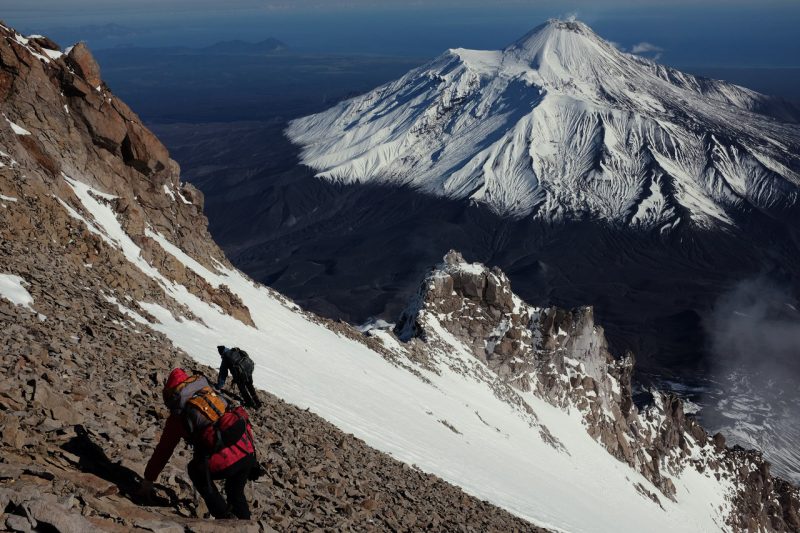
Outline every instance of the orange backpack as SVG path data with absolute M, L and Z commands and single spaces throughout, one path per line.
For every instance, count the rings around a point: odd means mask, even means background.
M 173 413 L 182 415 L 189 433 L 195 440 L 203 429 L 214 424 L 224 415 L 228 408 L 228 402 L 212 388 L 205 377 L 200 375 L 196 375 L 187 379 L 173 388 L 165 391 L 165 400 Z

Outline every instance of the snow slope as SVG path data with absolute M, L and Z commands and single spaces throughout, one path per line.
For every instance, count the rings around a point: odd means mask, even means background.
M 377 181 L 408 185 L 430 194 L 477 201 L 506 216 L 519 217 L 535 214 L 549 220 L 588 217 L 637 226 L 665 228 L 685 219 L 704 226 L 732 223 L 731 213 L 748 206 L 777 217 L 797 202 L 800 179 L 800 128 L 758 112 L 769 109 L 785 118 L 798 118 L 767 97 L 731 84 L 694 77 L 620 51 L 579 22 L 551 20 L 501 51 L 451 50 L 401 78 L 323 112 L 293 121 L 287 130 L 288 137 L 302 148 L 301 160 L 324 178 L 350 183 Z
M 672 478 L 677 490 L 675 502 L 662 497 L 660 506 L 637 489 L 637 484 L 653 494 L 658 490 L 632 468 L 614 458 L 588 435 L 578 412 L 559 409 L 529 393 L 524 398 L 536 416 L 499 398 L 486 382 L 474 377 L 488 371 L 454 337 L 435 363 L 437 371 L 413 366 L 410 360 L 394 363 L 364 344 L 326 328 L 289 301 L 217 262 L 213 272 L 192 258 L 151 228 L 146 233 L 171 255 L 214 286 L 226 285 L 249 308 L 255 327 L 248 326 L 190 293 L 185 287 L 166 278 L 144 260 L 140 250 L 123 229 L 110 205 L 111 197 L 67 176 L 63 177 L 82 205 L 70 212 L 164 288 L 165 292 L 194 315 L 195 320 L 176 315 L 159 305 L 142 301 L 137 304 L 157 320 L 149 326 L 165 334 L 200 363 L 214 366 L 220 361 L 214 347 L 220 344 L 237 345 L 249 351 L 256 363 L 255 381 L 257 385 L 300 407 L 306 407 L 376 448 L 438 476 L 542 526 L 570 532 L 638 530 L 646 523 L 649 531 L 713 531 L 722 530 L 732 486 L 688 467 Z M 385 344 L 397 354 L 405 350 L 394 338 L 384 336 Z M 143 317 L 129 312 L 131 328 L 142 328 Z M 543 438 L 543 425 L 563 446 L 554 446 Z M 124 294 L 105 296 L 124 302 Z M 696 448 L 698 457 L 705 451 Z

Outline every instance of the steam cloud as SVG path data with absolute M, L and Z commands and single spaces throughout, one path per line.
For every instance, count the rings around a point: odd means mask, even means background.
M 658 61 L 662 57 L 664 50 L 663 48 L 649 42 L 643 41 L 633 45 L 631 49 L 631 53 L 640 55 L 651 54 L 650 56 L 653 60 Z
M 722 430 L 730 442 L 760 449 L 772 463 L 775 472 L 796 482 L 800 481 L 800 393 L 797 383 L 800 378 L 800 314 L 790 292 L 763 278 L 743 281 L 729 293 L 720 299 L 707 325 L 711 339 L 712 363 L 712 380 L 723 389 L 719 394 L 716 407 L 703 417 L 710 430 Z
M 648 53 L 652 52 L 659 53 L 664 51 L 664 49 L 658 46 L 648 42 L 644 41 L 632 46 L 631 51 L 632 53 L 637 54 Z
M 712 349 L 716 356 L 716 362 L 724 367 L 744 366 L 760 374 L 772 377 L 777 381 L 788 379 L 795 381 L 800 365 L 800 313 L 788 290 L 783 290 L 767 280 L 759 278 L 742 282 L 732 291 L 721 298 L 716 307 L 712 319 Z

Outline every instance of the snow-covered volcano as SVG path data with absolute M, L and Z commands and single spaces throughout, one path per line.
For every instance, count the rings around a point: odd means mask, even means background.
M 690 221 L 702 226 L 732 223 L 736 211 L 753 208 L 779 218 L 797 203 L 800 180 L 800 132 L 797 111 L 779 101 L 732 84 L 695 77 L 621 51 L 580 22 L 551 20 L 499 52 L 453 49 L 399 79 L 321 113 L 292 121 L 286 134 L 302 148 L 302 162 L 318 171 L 318 176 L 347 183 L 375 181 L 409 185 L 427 193 L 478 202 L 503 215 L 518 217 L 532 214 L 550 220 L 592 218 L 647 227 L 663 227 Z

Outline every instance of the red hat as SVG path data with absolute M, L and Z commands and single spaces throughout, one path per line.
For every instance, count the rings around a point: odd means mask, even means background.
M 167 380 L 165 385 L 165 389 L 170 389 L 174 388 L 189 378 L 188 374 L 184 370 L 180 368 L 174 368 L 171 372 Z

